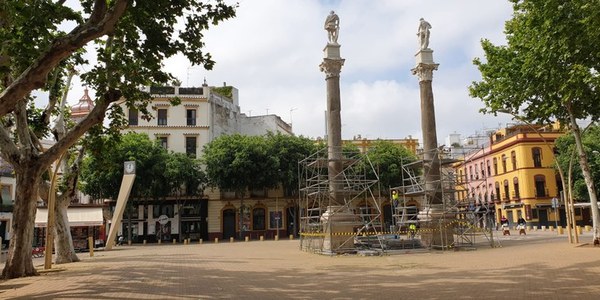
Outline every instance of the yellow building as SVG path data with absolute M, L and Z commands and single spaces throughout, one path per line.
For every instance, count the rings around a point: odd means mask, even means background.
M 554 167 L 554 141 L 564 133 L 556 127 L 548 127 L 525 125 L 514 125 L 498 131 L 491 136 L 490 151 L 486 158 L 491 163 L 490 174 L 493 190 L 488 192 L 494 195 L 494 199 L 497 223 L 502 216 L 506 216 L 512 226 L 521 216 L 531 225 L 549 226 L 554 225 L 556 221 L 564 226 L 564 209 L 560 210 L 552 208 L 552 198 L 560 199 L 561 182 Z
M 419 145 L 418 143 L 418 139 L 412 138 L 412 136 L 402 139 L 378 139 L 374 140 L 363 138 L 359 135 L 350 140 L 344 140 L 343 143 L 346 144 L 352 144 L 356 145 L 361 153 L 366 153 L 372 143 L 376 141 L 383 141 L 390 142 L 396 145 L 401 145 L 410 150 L 413 154 L 417 154 L 417 149 Z

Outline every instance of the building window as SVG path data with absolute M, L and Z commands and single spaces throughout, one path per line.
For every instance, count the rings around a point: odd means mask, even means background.
M 499 182 L 495 182 L 496 199 L 498 202 L 501 199 L 500 188 Z
M 506 155 L 503 154 L 502 157 L 502 161 L 503 173 L 506 173 L 507 171 L 507 161 L 506 163 L 507 158 Z
M 1 204 L 12 204 L 12 200 L 11 186 L 9 185 L 2 185 L 1 188 L 1 195 L 2 199 Z
M 130 108 L 129 110 L 128 121 L 129 125 L 132 125 L 137 126 L 138 124 L 138 110 L 134 108 Z
M 517 169 L 516 152 L 514 151 L 511 152 L 511 156 L 512 166 L 513 170 L 516 170 Z
M 168 149 L 168 137 L 164 136 L 160 136 L 159 138 L 158 136 L 159 144 L 159 145 L 165 149 Z
M 196 156 L 196 150 L 197 146 L 196 141 L 197 140 L 196 137 L 192 136 L 193 137 L 187 137 L 185 138 L 186 146 L 186 153 L 187 155 L 195 158 Z
M 536 175 L 535 177 L 534 175 L 535 185 L 536 197 L 546 197 L 545 186 L 545 176 L 543 175 Z
M 156 123 L 160 126 L 164 126 L 167 125 L 167 109 L 158 109 L 158 115 L 157 119 L 158 123 Z
M 196 124 L 196 110 L 194 109 L 187 109 L 186 111 L 186 115 L 187 125 L 190 126 L 195 126 Z
M 473 180 L 473 173 L 472 166 L 469 166 L 469 176 L 470 180 Z
M 171 204 L 165 204 L 163 205 L 153 205 L 153 217 L 154 219 L 158 219 L 161 215 L 165 215 L 170 218 L 174 218 L 174 206 Z
M 480 164 L 482 178 L 485 178 L 485 173 L 484 164 L 482 161 Z
M 265 230 L 265 209 L 263 208 L 257 208 L 253 209 L 253 230 Z
M 475 164 L 475 179 L 478 180 L 479 178 L 479 169 L 477 164 Z
M 534 167 L 539 168 L 543 167 L 542 166 L 541 148 L 535 147 L 537 148 L 532 148 L 532 154 L 534 165 Z
M 487 172 L 488 176 L 491 176 L 492 173 L 491 172 L 490 162 L 488 159 L 486 162 L 487 168 Z
M 504 183 L 504 193 L 505 197 L 504 198 L 505 200 L 509 200 L 510 199 L 509 186 L 508 180 L 504 180 L 503 185 Z
M 498 175 L 498 169 L 497 158 L 493 158 L 494 174 L 494 175 Z
M 518 178 L 516 177 L 514 177 L 513 180 L 514 198 L 516 199 L 520 199 L 520 195 L 519 188 Z

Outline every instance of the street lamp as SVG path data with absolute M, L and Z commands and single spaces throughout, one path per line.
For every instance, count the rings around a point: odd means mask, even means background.
M 575 232 L 575 243 L 579 243 L 578 233 L 575 227 L 574 208 L 573 203 L 570 192 L 571 188 L 570 179 L 571 174 L 569 172 L 569 184 L 565 184 L 565 178 L 564 173 L 557 159 L 553 148 L 539 130 L 523 117 L 505 109 L 501 109 L 496 111 L 497 112 L 508 114 L 512 116 L 514 120 L 515 119 L 524 123 L 536 133 L 537 133 L 544 143 L 549 149 L 559 174 L 565 195 L 565 206 L 567 226 L 569 242 L 571 243 L 573 242 L 573 238 L 571 230 L 571 220 L 573 224 L 573 228 Z

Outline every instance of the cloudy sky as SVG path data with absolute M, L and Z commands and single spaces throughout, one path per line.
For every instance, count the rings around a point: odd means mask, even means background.
M 485 115 L 478 112 L 482 105 L 481 101 L 469 97 L 467 88 L 473 80 L 479 80 L 479 73 L 472 63 L 473 58 L 483 56 L 479 40 L 486 38 L 497 44 L 504 43 L 503 23 L 511 17 L 512 7 L 508 0 L 324 0 L 240 0 L 236 18 L 224 22 L 206 32 L 206 49 L 212 54 L 216 64 L 213 70 L 207 71 L 200 67 L 193 67 L 183 58 L 172 58 L 166 64 L 166 68 L 180 79 L 183 86 L 200 86 L 205 77 L 209 85 L 221 86 L 224 82 L 239 89 L 241 111 L 249 115 L 278 114 L 285 122 L 292 122 L 295 134 L 313 137 L 324 136 L 326 101 L 325 76 L 319 70 L 328 36 L 322 25 L 329 11 L 333 10 L 340 16 L 340 33 L 341 55 L 346 61 L 341 73 L 342 135 L 345 140 L 358 135 L 368 139 L 417 137 L 421 141 L 419 87 L 417 78 L 410 71 L 415 65 L 415 54 L 418 48 L 416 33 L 421 16 L 432 25 L 429 47 L 434 50 L 434 60 L 441 65 L 434 73 L 433 86 L 439 143 L 443 143 L 448 134 L 456 132 L 466 136 L 503 126 L 510 121 L 510 117 Z M 71 93 L 74 103 L 80 97 L 81 93 Z

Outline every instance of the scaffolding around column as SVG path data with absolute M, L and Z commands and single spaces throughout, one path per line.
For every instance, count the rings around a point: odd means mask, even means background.
M 442 150 L 434 149 L 435 153 L 426 157 L 435 157 L 439 159 L 440 173 L 439 178 L 433 178 L 424 173 L 429 169 L 424 166 L 433 162 L 423 159 L 425 153 L 420 153 L 418 160 L 402 164 L 402 184 L 392 189 L 397 191 L 400 196 L 400 200 L 395 206 L 393 215 L 397 230 L 401 232 L 409 229 L 412 223 L 417 229 L 417 234 L 424 248 L 444 250 L 473 248 L 479 241 L 484 241 L 493 247 L 498 245 L 493 238 L 493 229 L 489 220 L 490 211 L 493 215 L 493 209 L 487 202 L 474 205 L 475 201 L 471 198 L 457 200 L 457 193 L 468 189 L 466 175 L 458 175 L 455 171 L 455 166 L 463 161 L 445 157 L 446 155 Z M 433 197 L 441 197 L 441 203 L 432 203 Z M 427 182 L 426 178 L 431 178 Z
M 326 147 L 299 162 L 299 185 L 301 207 L 300 220 L 300 250 L 325 254 L 354 253 L 364 245 L 383 250 L 381 235 L 384 230 L 382 223 L 382 210 L 380 197 L 373 193 L 379 180 L 378 174 L 368 156 L 357 151 L 341 149 L 343 170 L 334 183 L 340 188 L 343 199 L 343 203 L 336 203 L 330 190 L 330 182 L 328 178 L 328 155 Z M 330 226 L 345 226 L 346 230 L 342 232 L 331 230 Z M 329 244 L 333 239 L 338 242 Z

